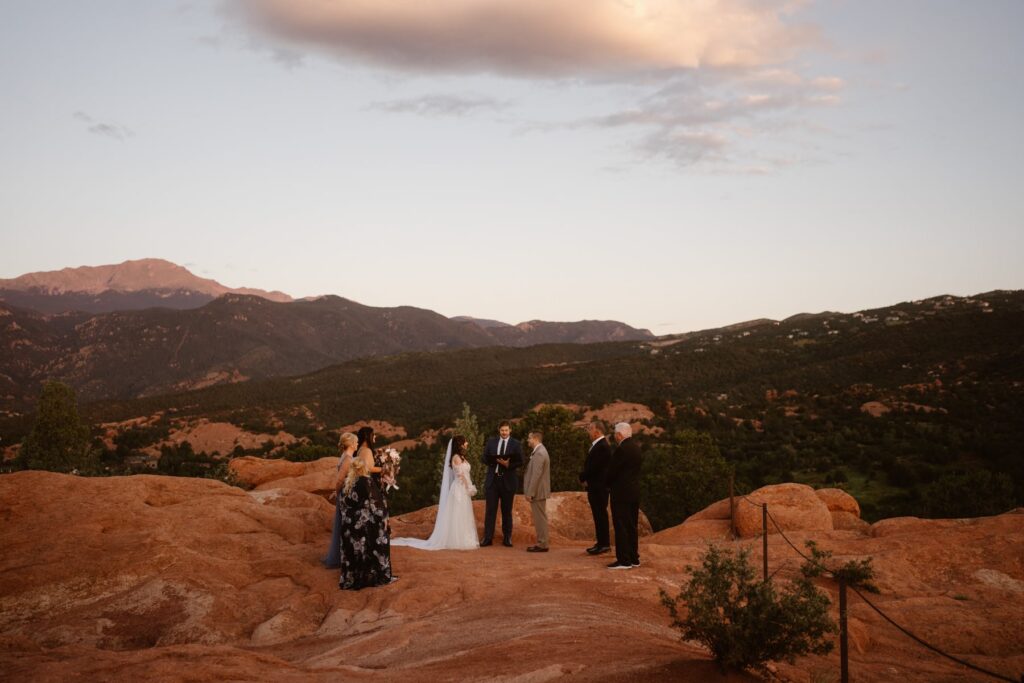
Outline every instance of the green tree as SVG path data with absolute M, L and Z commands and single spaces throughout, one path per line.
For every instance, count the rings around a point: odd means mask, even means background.
M 767 662 L 782 660 L 792 663 L 797 656 L 829 653 L 834 645 L 828 637 L 838 629 L 828 616 L 829 597 L 815 587 L 805 570 L 798 578 L 777 589 L 772 579 L 760 581 L 748 560 L 749 550 L 744 548 L 737 555 L 712 545 L 702 558 L 702 567 L 689 569 L 690 578 L 675 599 L 661 589 L 662 603 L 668 608 L 673 627 L 681 631 L 681 638 L 699 642 L 706 646 L 723 669 L 765 671 Z
M 1012 479 L 1006 474 L 992 472 L 985 469 L 961 474 L 949 474 L 928 485 L 924 489 L 923 500 L 926 516 L 938 518 L 954 518 L 982 516 L 1000 514 L 1013 508 L 1016 504 Z
M 427 507 L 438 503 L 443 463 L 443 454 L 438 443 L 431 447 L 420 443 L 416 448 L 402 453 L 401 470 L 398 479 L 399 488 L 388 493 L 389 510 L 392 515 L 400 515 Z
M 166 444 L 161 447 L 161 455 L 158 461 L 158 472 L 173 476 L 189 476 L 190 464 L 196 457 L 191 442 L 183 441 L 179 444 Z
M 78 471 L 82 473 L 91 473 L 97 471 L 100 455 L 91 448 L 88 428 L 80 419 L 74 389 L 62 383 L 53 381 L 45 384 L 38 405 L 34 426 L 22 444 L 21 456 L 26 468 L 65 472 Z
M 471 478 L 478 491 L 478 496 L 482 497 L 484 493 L 485 469 L 480 459 L 482 456 L 485 443 L 485 437 L 478 423 L 477 417 L 472 412 L 468 404 L 464 403 L 461 416 L 454 422 L 455 433 L 464 436 L 467 440 L 467 453 L 471 463 Z M 443 465 L 443 457 L 438 473 Z
M 329 446 L 296 442 L 285 451 L 284 456 L 285 459 L 293 462 L 309 462 L 321 459 L 327 457 L 336 457 L 338 453 L 338 446 Z
M 524 465 L 529 459 L 529 449 L 524 441 L 530 431 L 539 431 L 543 433 L 543 442 L 550 456 L 551 491 L 573 491 L 580 490 L 579 476 L 590 444 L 588 436 L 581 427 L 575 424 L 577 415 L 572 411 L 560 406 L 545 406 L 539 411 L 531 411 L 517 426 L 517 431 L 523 440 L 524 456 Z
M 728 495 L 730 467 L 709 434 L 688 429 L 675 433 L 668 445 L 657 445 L 645 453 L 641 485 L 643 510 L 655 529 L 662 529 L 679 524 L 688 517 Z

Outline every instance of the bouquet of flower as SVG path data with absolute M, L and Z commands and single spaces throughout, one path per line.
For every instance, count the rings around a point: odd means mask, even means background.
M 400 471 L 401 456 L 397 450 L 393 448 L 385 448 L 380 453 L 381 480 L 387 493 L 393 489 L 398 490 L 397 477 Z

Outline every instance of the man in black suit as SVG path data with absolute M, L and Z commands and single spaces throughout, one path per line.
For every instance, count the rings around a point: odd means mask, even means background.
M 512 547 L 513 503 L 518 486 L 517 468 L 523 465 L 523 454 L 520 442 L 511 437 L 510 422 L 504 421 L 499 424 L 499 435 L 489 439 L 486 443 L 482 460 L 487 469 L 485 487 L 486 507 L 484 533 L 480 546 L 492 546 L 497 511 L 500 503 L 502 522 L 503 546 Z
M 591 443 L 579 480 L 587 492 L 588 501 L 591 509 L 595 527 L 596 541 L 595 545 L 587 549 L 587 553 L 593 555 L 603 554 L 610 550 L 610 541 L 608 511 L 609 496 L 606 481 L 607 472 L 612 453 L 611 446 L 605 436 L 605 425 L 596 419 L 587 425 L 587 430 Z
M 607 484 L 610 492 L 612 517 L 615 533 L 616 561 L 608 565 L 608 569 L 630 569 L 640 566 L 638 547 L 638 530 L 640 495 L 640 480 L 642 457 L 639 445 L 632 437 L 632 428 L 627 422 L 615 424 L 614 433 L 618 446 L 612 456 L 607 475 Z

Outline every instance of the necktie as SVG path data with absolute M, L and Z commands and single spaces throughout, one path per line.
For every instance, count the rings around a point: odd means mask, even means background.
M 502 439 L 500 441 L 499 449 L 498 458 L 504 458 L 505 452 L 506 440 Z M 496 466 L 495 472 L 497 473 L 499 472 L 500 464 Z

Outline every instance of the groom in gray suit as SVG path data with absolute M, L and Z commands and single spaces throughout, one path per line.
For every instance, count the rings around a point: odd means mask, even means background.
M 548 552 L 549 535 L 546 508 L 546 501 L 550 494 L 550 457 L 542 442 L 543 434 L 538 431 L 533 431 L 528 435 L 527 444 L 532 450 L 529 462 L 524 475 L 524 497 L 531 505 L 531 511 L 537 537 L 537 544 L 526 549 L 529 552 Z

